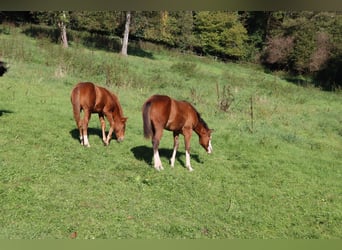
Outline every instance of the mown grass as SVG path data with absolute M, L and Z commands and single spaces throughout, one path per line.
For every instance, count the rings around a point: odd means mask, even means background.
M 1 55 L 11 66 L 9 72 L 0 78 L 0 239 L 65 239 L 76 231 L 78 239 L 129 239 L 133 238 L 174 239 L 188 238 L 195 239 L 252 239 L 332 239 L 341 238 L 342 202 L 341 198 L 342 132 L 341 124 L 342 120 L 341 93 L 326 93 L 313 88 L 302 88 L 247 65 L 217 62 L 204 58 L 173 53 L 148 51 L 153 57 L 130 56 L 124 59 L 115 53 L 75 46 L 65 50 L 45 40 L 28 38 L 15 28 L 8 34 L 0 34 Z M 194 103 L 211 128 L 215 129 L 213 136 L 214 153 L 208 156 L 200 146 L 196 134 L 192 139 L 192 165 L 196 171 L 189 173 L 185 168 L 184 144 L 180 146 L 175 168 L 167 167 L 172 150 L 172 134 L 166 131 L 159 147 L 165 170 L 159 173 L 153 169 L 151 143 L 142 137 L 141 104 L 154 93 L 167 94 L 179 99 L 186 99 Z M 128 121 L 125 141 L 119 145 L 113 140 L 108 148 L 101 143 L 99 120 L 94 114 L 90 122 L 90 148 L 84 148 L 79 145 L 69 97 L 73 85 L 82 80 L 93 81 L 109 88 L 118 95 Z M 221 91 L 225 85 L 234 98 L 226 113 L 220 109 L 217 85 Z M 250 107 L 252 97 L 253 108 L 253 129 Z

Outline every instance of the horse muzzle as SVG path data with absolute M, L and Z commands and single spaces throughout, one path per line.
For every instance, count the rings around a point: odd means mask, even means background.
M 209 144 L 207 148 L 207 153 L 210 154 L 211 154 L 213 150 L 212 146 L 210 141 Z
M 120 143 L 124 140 L 124 137 L 119 137 L 121 138 L 117 138 L 117 142 Z

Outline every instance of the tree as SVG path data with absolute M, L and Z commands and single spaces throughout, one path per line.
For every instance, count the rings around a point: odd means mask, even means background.
M 341 54 L 342 56 L 342 15 L 337 12 L 331 12 L 295 11 L 293 12 L 273 12 L 271 16 L 272 25 L 268 31 L 268 35 L 266 46 L 263 52 L 263 63 L 272 69 L 285 70 L 296 75 L 303 75 L 311 77 L 320 86 L 327 90 L 331 90 L 342 85 Z
M 44 12 L 35 12 L 33 13 L 33 17 L 39 21 L 40 23 L 44 23 L 48 25 L 53 25 L 58 27 L 60 35 L 60 40 L 63 47 L 66 48 L 68 47 L 67 30 L 67 25 L 69 24 L 70 18 L 70 13 L 66 11 L 46 11 Z
M 193 48 L 195 44 L 195 38 L 193 33 L 194 25 L 193 11 L 176 11 L 174 12 L 170 12 L 170 16 L 172 16 L 174 21 L 173 22 L 169 22 L 169 26 L 173 24 L 174 27 L 171 30 L 171 36 L 174 42 L 174 45 L 184 51 L 187 50 L 193 50 Z
M 131 17 L 131 13 L 132 12 L 128 11 L 126 13 L 126 18 L 124 34 L 123 39 L 121 53 L 122 55 L 127 56 L 128 39 L 129 35 L 130 23 Z
M 67 48 L 68 46 L 68 42 L 66 29 L 66 25 L 69 20 L 68 19 L 65 11 L 62 11 L 58 17 L 57 20 L 57 24 L 60 30 L 61 43 L 62 43 L 63 48 Z
M 197 39 L 197 50 L 204 52 L 206 54 L 214 55 L 225 58 L 238 59 L 243 57 L 246 51 L 245 48 L 245 43 L 247 39 L 247 31 L 238 19 L 239 17 L 236 12 L 210 11 L 201 11 L 196 13 L 194 27 L 195 35 Z
M 115 34 L 118 28 L 121 23 L 121 11 L 74 11 L 70 13 L 70 27 L 75 30 L 92 32 L 92 34 L 111 35 Z

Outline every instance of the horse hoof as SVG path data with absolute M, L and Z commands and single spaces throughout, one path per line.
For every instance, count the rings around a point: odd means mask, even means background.
M 165 169 L 161 166 L 155 166 L 155 169 L 158 171 L 164 170 Z

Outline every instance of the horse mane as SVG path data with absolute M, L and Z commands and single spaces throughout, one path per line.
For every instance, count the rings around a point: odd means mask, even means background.
M 103 89 L 113 98 L 115 106 L 117 107 L 118 113 L 120 117 L 121 117 L 125 116 L 123 115 L 123 111 L 118 98 L 114 93 L 107 89 L 101 86 L 99 86 Z
M 123 111 L 118 98 L 116 95 L 109 91 L 112 97 L 114 98 L 116 106 L 117 106 L 119 115 L 121 116 L 119 117 L 123 117 Z
M 197 110 L 192 104 L 188 102 L 191 107 L 193 108 L 196 113 L 199 123 L 201 123 L 206 130 L 209 130 L 209 128 L 207 124 L 203 119 L 200 114 Z
M 209 130 L 209 128 L 207 124 L 203 119 L 198 111 L 196 109 L 197 116 L 199 120 L 199 122 L 203 125 L 206 130 Z

